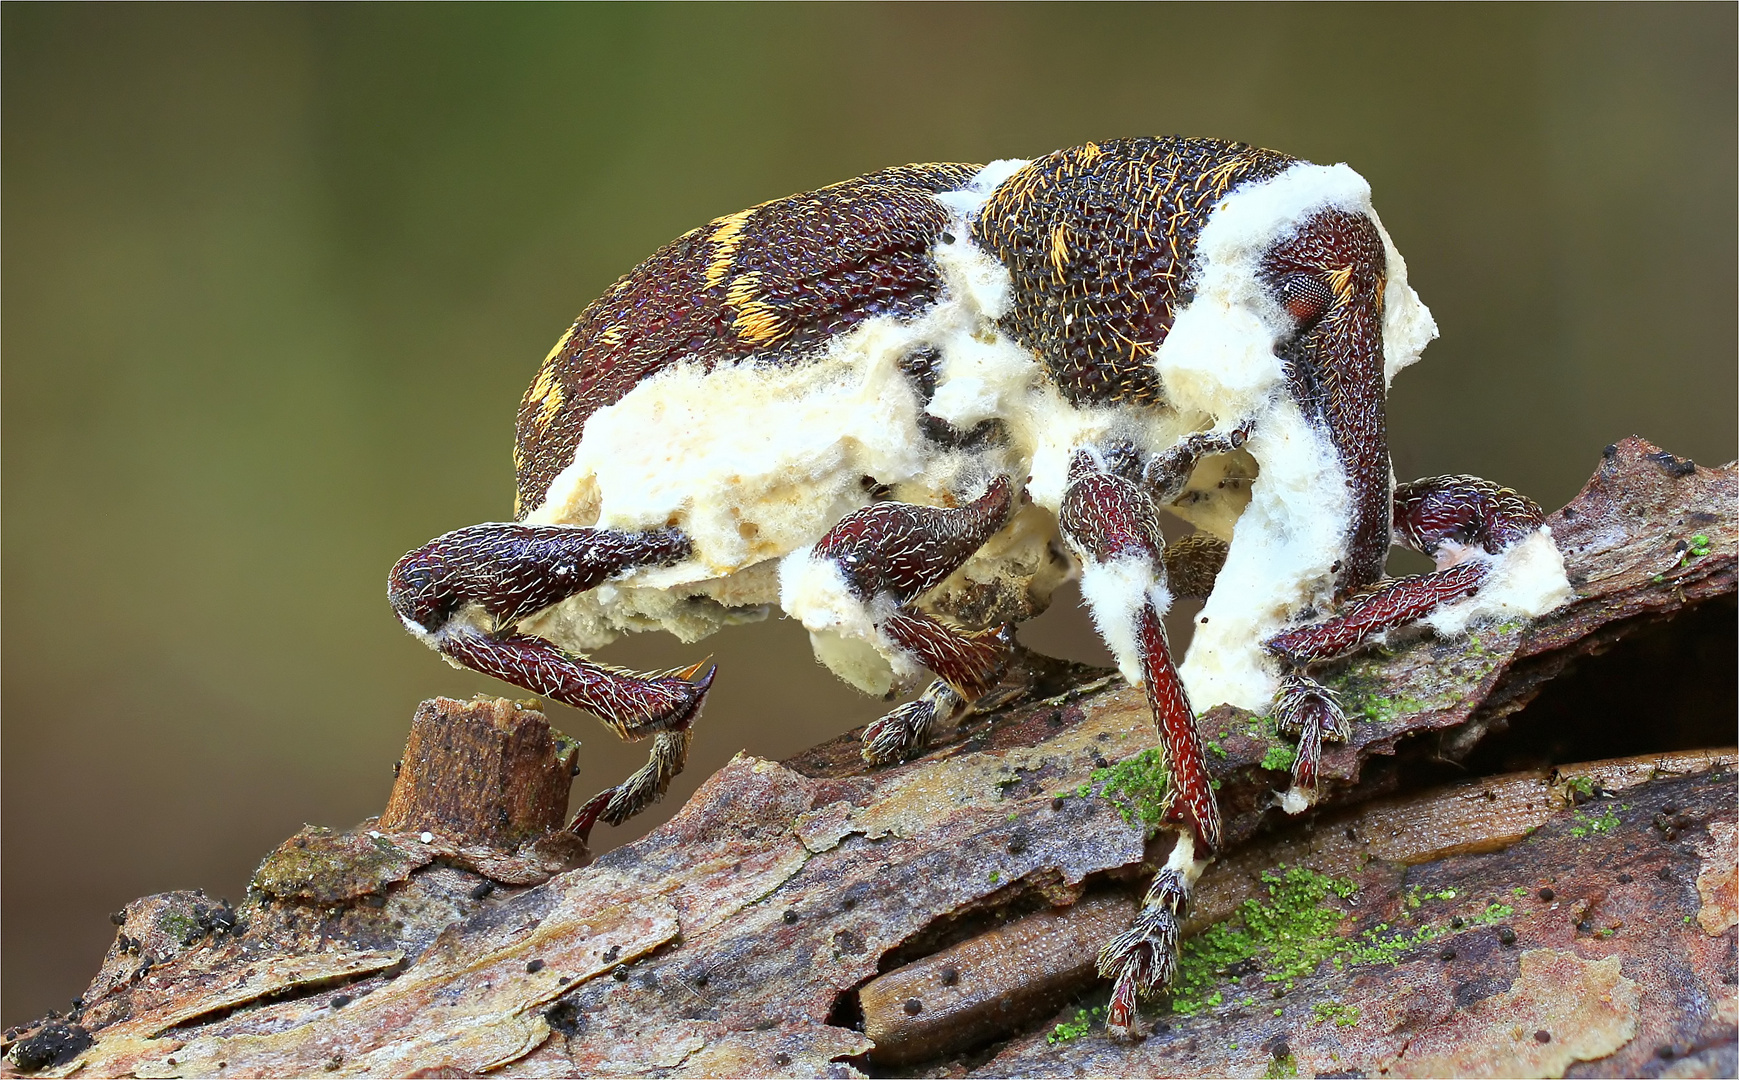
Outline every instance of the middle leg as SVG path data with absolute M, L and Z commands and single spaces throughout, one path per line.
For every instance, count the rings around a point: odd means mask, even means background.
M 1012 517 L 1018 498 L 1011 478 L 999 475 L 979 498 L 954 509 L 892 502 L 872 504 L 845 517 L 815 544 L 808 556 L 812 566 L 837 575 L 852 602 L 864 606 L 884 644 L 940 677 L 918 697 L 869 726 L 864 735 L 864 758 L 875 765 L 902 759 L 924 744 L 935 725 L 959 715 L 994 688 L 1007 663 L 1013 643 L 1012 629 L 1006 625 L 973 632 L 950 626 L 914 606 L 913 602 L 949 577 Z
M 1082 590 L 1100 631 L 1130 682 L 1142 685 L 1153 713 L 1171 784 L 1169 819 L 1178 835 L 1168 863 L 1154 877 L 1131 929 L 1111 941 L 1098 956 L 1100 974 L 1114 981 L 1107 1025 L 1126 1034 L 1133 1030 L 1137 999 L 1156 991 L 1174 978 L 1180 936 L 1192 886 L 1222 842 L 1222 825 L 1194 715 L 1171 658 L 1162 619 L 1173 598 L 1167 586 L 1163 542 L 1151 498 L 1133 482 L 1099 470 L 1093 456 L 1083 452 L 1076 457 L 1059 517 L 1063 533 L 1083 563 Z

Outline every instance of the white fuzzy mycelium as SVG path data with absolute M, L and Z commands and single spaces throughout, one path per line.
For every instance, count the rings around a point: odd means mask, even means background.
M 1197 241 L 1194 301 L 1178 315 L 1156 358 L 1168 398 L 1178 409 L 1200 411 L 1222 428 L 1248 417 L 1253 429 L 1245 448 L 1260 470 L 1247 507 L 1236 522 L 1227 561 L 1198 619 L 1194 640 L 1180 671 L 1193 704 L 1199 709 L 1223 702 L 1258 711 L 1268 705 L 1278 685 L 1279 668 L 1260 645 L 1311 606 L 1324 604 L 1332 595 L 1335 565 L 1347 552 L 1350 499 L 1347 477 L 1326 432 L 1308 423 L 1286 391 L 1283 368 L 1274 348 L 1292 329 L 1291 317 L 1266 294 L 1257 277 L 1262 255 L 1315 213 L 1331 208 L 1370 216 L 1382 237 L 1388 262 L 1383 332 L 1386 380 L 1415 360 L 1437 331 L 1430 314 L 1407 283 L 1406 266 L 1370 206 L 1368 184 L 1349 167 L 1297 164 L 1271 179 L 1234 190 L 1215 208 Z
M 1038 360 L 996 326 L 1012 300 L 1008 270 L 972 242 L 970 222 L 993 190 L 1027 163 L 1005 160 L 988 166 L 961 190 L 938 196 L 953 220 L 933 252 L 944 282 L 939 301 L 914 318 L 873 318 L 838 338 L 815 360 L 794 364 L 674 365 L 589 417 L 575 455 L 526 523 L 573 523 L 633 531 L 674 526 L 693 540 L 693 557 L 675 566 L 637 570 L 529 619 L 526 629 L 574 650 L 592 651 L 626 630 L 664 629 L 690 641 L 778 606 L 809 629 L 818 657 L 851 684 L 878 694 L 910 684 L 922 672 L 875 628 L 886 612 L 853 596 L 833 563 L 811 557 L 813 546 L 838 519 L 867 503 L 866 476 L 907 502 L 954 506 L 975 497 L 999 473 L 1025 483 L 1031 502 L 938 592 L 997 582 L 1042 604 L 1068 573 L 1050 553 L 1059 546 L 1056 518 L 1074 451 L 1122 440 L 1147 453 L 1167 449 L 1191 432 L 1252 426 L 1244 451 L 1204 460 L 1173 512 L 1232 541 L 1229 557 L 1202 615 L 1181 675 L 1198 711 L 1221 701 L 1260 710 L 1272 699 L 1279 673 L 1260 643 L 1330 595 L 1334 563 L 1346 553 L 1348 510 L 1346 475 L 1324 433 L 1308 425 L 1287 393 L 1275 346 L 1292 324 L 1256 280 L 1261 254 L 1316 211 L 1331 207 L 1374 216 L 1366 182 L 1348 167 L 1297 164 L 1268 180 L 1238 188 L 1215 208 L 1197 240 L 1193 297 L 1152 359 L 1164 384 L 1166 406 L 1071 406 L 1045 378 Z M 1119 561 L 1084 569 L 1081 587 L 1126 677 L 1140 681 L 1133 616 L 1145 598 L 1163 612 L 1171 601 L 1154 567 Z M 1406 266 L 1378 222 L 1388 260 L 1384 337 L 1386 377 L 1415 360 L 1437 328 L 1407 282 Z M 927 411 L 963 429 L 995 417 L 1007 428 L 1007 441 L 962 452 L 925 440 L 918 429 L 920 403 L 899 362 L 923 346 L 940 352 L 938 385 Z M 1504 602 L 1530 614 L 1555 595 L 1549 583 L 1510 589 Z M 1514 558 L 1510 576 L 1547 581 L 1548 558 Z

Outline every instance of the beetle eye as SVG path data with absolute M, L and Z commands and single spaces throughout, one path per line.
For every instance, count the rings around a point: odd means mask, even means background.
M 1286 275 L 1277 285 L 1276 292 L 1281 303 L 1299 323 L 1301 329 L 1308 329 L 1325 314 L 1333 302 L 1334 296 L 1328 285 L 1315 276 L 1302 273 Z

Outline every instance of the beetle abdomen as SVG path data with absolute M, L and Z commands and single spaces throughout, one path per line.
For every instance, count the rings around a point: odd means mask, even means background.
M 717 363 L 753 356 L 760 360 L 799 359 L 815 353 L 835 336 L 873 317 L 912 315 L 935 302 L 941 283 L 931 252 L 947 222 L 947 212 L 932 196 L 962 186 L 980 167 L 966 164 L 920 164 L 886 169 L 814 191 L 772 201 L 714 221 L 670 243 L 617 282 L 586 309 L 546 359 L 519 409 L 516 453 L 517 517 L 539 506 L 552 480 L 571 460 L 586 421 L 599 409 L 614 403 L 649 376 L 679 361 L 698 362 L 710 370 Z
M 1051 378 L 1070 402 L 1154 404 L 1164 400 L 1159 374 L 1151 359 L 1170 329 L 1176 310 L 1183 306 L 1196 240 L 1210 213 L 1237 184 L 1276 176 L 1297 159 L 1244 144 L 1193 138 L 1167 137 L 1117 140 L 1058 151 L 1037 159 L 998 187 L 985 204 L 974 229 L 975 238 L 1007 267 L 1012 277 L 1013 304 L 1001 323 L 1004 330 L 1040 357 Z

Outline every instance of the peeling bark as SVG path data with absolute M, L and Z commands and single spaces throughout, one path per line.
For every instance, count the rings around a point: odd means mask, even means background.
M 1273 808 L 1286 753 L 1269 720 L 1221 706 L 1200 718 L 1228 822 L 1228 852 L 1202 879 L 1177 997 L 1144 1010 L 1152 1034 L 1138 1043 L 1112 1041 L 1096 1021 L 1091 942 L 1120 917 L 1166 838 L 1147 843 L 1138 773 L 1112 768 L 1156 744 L 1141 695 L 1095 673 L 1054 664 L 1045 693 L 949 734 L 911 763 L 867 771 L 852 733 L 782 763 L 740 757 L 709 779 L 677 816 L 641 840 L 596 859 L 560 830 L 572 753 L 535 710 L 505 702 L 425 702 L 386 814 L 346 832 L 306 829 L 266 858 L 239 907 L 179 892 L 136 900 L 78 1013 L 8 1033 L 8 1075 L 150 1076 L 578 1074 L 833 1075 L 898 1071 L 928 1075 L 1178 1074 L 1639 1075 L 1734 1072 L 1736 924 L 1731 678 L 1710 657 L 1731 665 L 1739 473 L 1697 468 L 1634 438 L 1609 449 L 1587 489 L 1549 520 L 1578 596 L 1536 623 L 1488 624 L 1457 640 L 1417 636 L 1327 669 L 1354 722 L 1353 739 L 1324 753 L 1322 805 L 1299 819 Z

